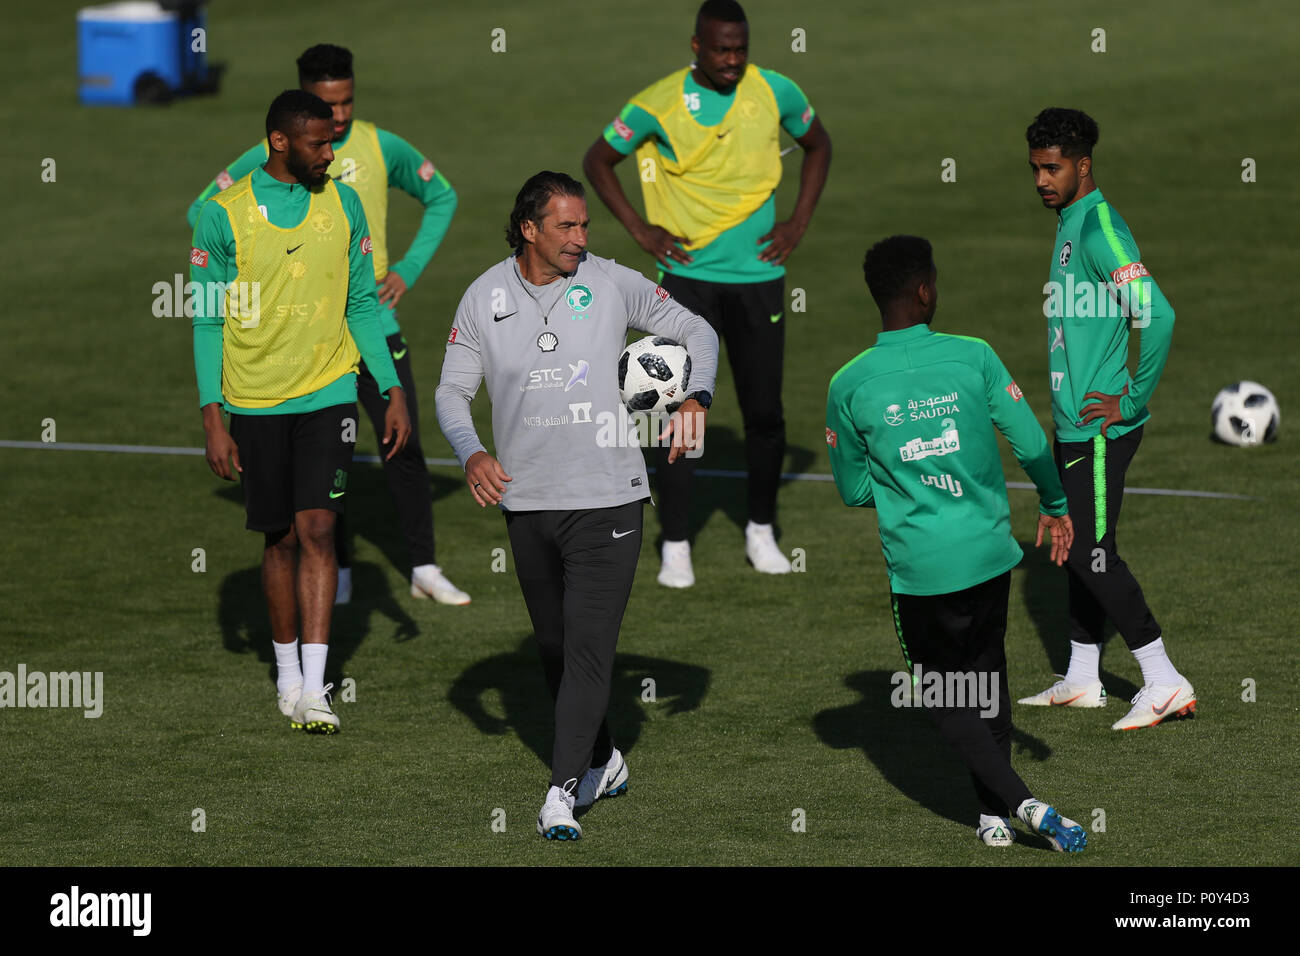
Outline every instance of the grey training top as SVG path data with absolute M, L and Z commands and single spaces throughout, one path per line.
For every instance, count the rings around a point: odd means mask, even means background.
M 673 339 L 685 346 L 692 362 L 687 392 L 715 389 L 718 339 L 708 322 L 676 303 L 666 291 L 633 270 L 587 252 L 574 272 L 539 287 L 523 280 L 513 255 L 486 271 L 465 291 L 456 313 L 435 398 L 439 424 L 462 466 L 475 453 L 486 450 L 475 431 L 469 405 L 483 379 L 487 381 L 497 458 L 513 481 L 505 483 L 503 507 L 510 510 L 577 510 L 616 506 L 649 497 L 645 462 L 620 398 L 616 371 L 630 328 Z

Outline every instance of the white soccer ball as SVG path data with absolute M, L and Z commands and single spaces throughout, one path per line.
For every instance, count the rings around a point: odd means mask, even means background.
M 689 386 L 691 367 L 691 359 L 684 346 L 666 337 L 648 336 L 629 345 L 620 357 L 618 371 L 618 382 L 622 400 L 630 412 L 673 412 L 681 404 Z
M 1241 381 L 1223 388 L 1216 396 L 1212 405 L 1212 422 L 1215 436 L 1224 443 L 1236 446 L 1251 446 L 1275 441 L 1280 420 L 1280 409 L 1274 396 L 1267 388 L 1253 381 Z

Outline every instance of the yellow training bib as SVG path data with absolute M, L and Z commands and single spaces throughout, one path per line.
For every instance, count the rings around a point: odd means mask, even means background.
M 360 355 L 345 322 L 349 274 L 350 225 L 333 181 L 312 193 L 308 213 L 298 226 L 284 229 L 270 224 L 259 210 L 249 174 L 213 199 L 226 210 L 235 241 L 237 276 L 226 294 L 223 336 L 222 389 L 225 399 L 236 407 L 265 408 L 319 390 L 359 367 Z
M 750 64 L 735 91 L 732 105 L 718 126 L 702 126 L 688 111 L 684 102 L 684 83 L 690 67 L 669 75 L 633 98 L 632 103 L 654 116 L 667 135 L 676 160 L 663 156 L 650 139 L 636 149 L 648 221 L 690 241 L 692 247 L 703 247 L 723 232 L 743 222 L 768 199 L 779 183 L 782 172 L 779 145 L 780 113 L 776 97 L 757 67 Z

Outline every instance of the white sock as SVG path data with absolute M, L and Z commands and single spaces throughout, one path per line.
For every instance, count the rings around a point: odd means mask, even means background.
M 759 524 L 752 521 L 747 522 L 746 531 L 746 535 L 757 533 L 761 533 L 774 534 L 773 526 L 770 524 Z
M 423 565 L 413 567 L 412 572 L 412 578 L 424 572 L 435 574 L 439 573 L 440 569 L 436 564 L 425 564 Z
M 689 540 L 675 541 L 664 540 L 663 545 L 663 556 L 665 559 L 671 555 L 681 553 L 690 554 L 690 544 Z
M 1000 816 L 981 813 L 979 818 L 978 829 L 1000 825 L 1010 828 L 1011 822 L 1008 818 Z
M 329 645 L 318 643 L 304 643 L 301 648 L 304 688 L 304 694 L 322 692 L 324 684 L 324 674 Z
M 292 643 L 283 643 L 273 642 L 277 666 L 277 691 L 282 694 L 294 686 L 303 682 L 303 676 L 299 661 L 299 642 L 296 638 Z
M 1184 679 L 1174 667 L 1168 656 L 1161 637 L 1156 640 L 1132 652 L 1141 669 L 1144 684 L 1170 685 L 1183 683 Z
M 1099 664 L 1101 652 L 1101 644 L 1082 643 L 1071 640 L 1071 655 L 1065 679 L 1071 685 L 1078 686 L 1099 680 Z

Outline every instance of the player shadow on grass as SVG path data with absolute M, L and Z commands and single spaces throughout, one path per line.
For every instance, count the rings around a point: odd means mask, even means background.
M 1012 692 L 1012 700 L 1049 688 L 1053 674 L 1065 674 L 1070 659 L 1068 596 L 1069 589 L 1067 572 L 1051 563 L 1046 544 L 1035 549 L 1032 539 L 1018 542 L 1026 555 L 1018 569 L 1022 572 L 1022 601 L 1032 621 L 1049 660 L 1051 674 L 1025 675 L 1032 685 L 1022 693 Z M 1132 682 L 1105 670 L 1103 665 L 1100 675 L 1109 695 L 1123 701 L 1131 700 L 1139 689 Z M 1105 647 L 1128 651 L 1126 646 L 1108 620 L 1104 633 Z M 1073 547 L 1084 547 L 1077 538 Z
M 354 590 L 361 596 L 354 595 L 352 603 L 333 608 L 325 681 L 340 688 L 347 663 L 370 634 L 374 613 L 378 614 L 392 622 L 391 640 L 400 642 L 416 638 L 420 632 L 417 622 L 402 608 L 391 592 L 386 573 L 376 564 L 362 563 L 353 565 Z M 274 684 L 276 670 L 269 619 L 262 588 L 260 565 L 230 574 L 220 583 L 218 617 L 224 649 L 232 653 L 241 654 L 255 652 L 259 661 L 267 666 L 268 677 Z
M 729 427 L 709 425 L 706 430 L 704 455 L 696 461 L 696 474 L 692 484 L 689 517 L 689 539 L 693 542 L 712 518 L 715 512 L 722 512 L 742 533 L 748 523 L 747 464 L 743 434 Z M 814 451 L 801 446 L 787 445 L 783 473 L 801 473 L 807 470 L 815 459 Z M 737 477 L 699 474 L 707 471 L 729 471 L 742 473 Z M 654 469 L 658 464 L 657 454 L 646 454 L 647 466 Z M 775 529 L 778 540 L 781 536 L 781 526 L 778 518 Z M 655 540 L 657 550 L 662 544 L 662 533 Z M 781 480 L 782 487 L 788 484 L 789 480 Z M 654 486 L 658 495 L 657 481 Z
M 383 554 L 385 561 L 408 579 L 411 571 L 410 558 L 405 538 L 401 531 L 396 508 L 381 464 L 354 461 L 349 473 L 346 530 L 349 555 L 355 555 L 354 542 L 360 537 L 371 543 Z M 434 525 L 436 543 L 437 523 L 436 509 L 438 501 L 464 488 L 463 477 L 434 473 L 430 477 L 430 493 L 435 508 Z M 354 578 L 354 595 L 357 586 Z
M 812 725 L 820 740 L 834 749 L 860 748 L 889 784 L 910 799 L 941 816 L 971 828 L 980 814 L 968 771 L 948 744 L 941 738 L 931 718 L 920 708 L 898 708 L 892 704 L 896 684 L 891 671 L 860 671 L 844 678 L 844 684 L 862 698 L 845 706 L 823 710 L 815 715 Z M 1033 768 L 1025 762 L 1042 762 L 1050 757 L 1052 750 L 1045 742 L 1015 727 L 1012 738 L 1012 764 L 1032 788 L 1034 784 Z M 1022 833 L 1020 837 L 1029 845 L 1049 848 L 1046 840 Z
M 535 638 L 528 632 L 514 651 L 493 655 L 470 665 L 455 679 L 448 692 L 448 701 L 484 735 L 503 736 L 513 731 L 547 768 L 551 764 L 554 735 L 554 705 L 541 669 Z M 614 745 L 626 755 L 636 747 L 649 708 L 668 717 L 698 709 L 707 690 L 711 674 L 709 669 L 690 664 L 639 655 L 616 653 L 607 718 Z M 645 678 L 653 679 L 656 702 L 643 701 Z
M 334 607 L 330 633 L 330 649 L 325 680 L 341 687 L 345 665 L 370 633 L 372 614 L 376 612 L 393 623 L 392 640 L 401 642 L 420 636 L 419 626 L 394 597 L 383 569 L 372 563 L 353 564 L 354 595 L 351 604 Z M 249 533 L 249 540 L 258 542 L 249 548 L 258 565 L 226 575 L 219 586 L 217 616 L 224 649 L 235 654 L 256 653 L 259 661 L 267 665 L 268 676 L 274 683 L 276 670 L 268 612 L 261 582 L 260 537 Z M 237 485 L 216 491 L 217 495 L 242 506 L 242 493 Z

